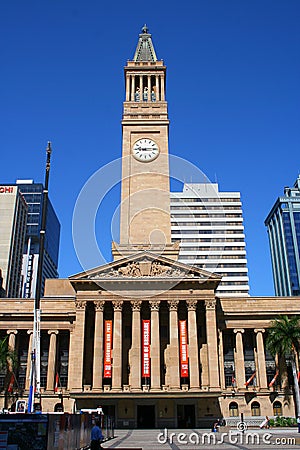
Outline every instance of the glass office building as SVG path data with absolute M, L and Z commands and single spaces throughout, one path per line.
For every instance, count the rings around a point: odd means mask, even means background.
M 22 297 L 27 298 L 31 298 L 35 296 L 39 251 L 39 237 L 41 226 L 43 202 L 43 184 L 39 183 L 34 183 L 33 180 L 17 180 L 17 184 L 25 199 L 28 206 L 28 212 L 25 243 L 23 255 L 22 274 Z M 48 200 L 46 226 L 45 245 L 42 278 L 42 296 L 44 291 L 44 283 L 46 278 L 58 278 L 58 262 L 60 231 L 60 224 L 50 200 Z
M 276 296 L 300 296 L 300 174 L 292 187 L 285 187 L 284 192 L 284 196 L 278 198 L 265 221 L 268 231 L 273 272 L 275 291 Z

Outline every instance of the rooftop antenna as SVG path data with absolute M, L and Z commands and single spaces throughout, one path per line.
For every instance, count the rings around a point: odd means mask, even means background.
M 46 228 L 46 224 L 48 200 L 48 191 L 51 155 L 52 151 L 50 142 L 48 142 L 46 152 L 47 156 L 45 172 L 45 180 L 43 192 L 42 217 L 39 240 L 39 254 L 37 274 L 37 281 L 34 305 L 34 313 L 33 336 L 31 358 L 30 383 L 28 402 L 28 412 L 30 413 L 34 412 L 34 398 L 36 393 L 40 411 L 41 409 L 41 397 L 40 374 L 40 323 L 41 317 L 40 302 L 43 278 L 42 278 Z

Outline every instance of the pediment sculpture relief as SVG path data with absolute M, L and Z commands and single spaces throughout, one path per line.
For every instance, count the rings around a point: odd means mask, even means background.
M 177 267 L 173 267 L 162 263 L 158 261 L 146 260 L 141 261 L 135 261 L 129 262 L 125 265 L 117 268 L 112 268 L 89 277 L 90 279 L 94 279 L 108 277 L 127 277 L 131 278 L 152 277 L 194 277 L 194 274 Z

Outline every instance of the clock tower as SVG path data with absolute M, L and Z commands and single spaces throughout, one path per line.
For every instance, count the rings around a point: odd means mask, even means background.
M 166 69 L 162 60 L 158 60 L 154 48 L 148 29 L 145 25 L 142 29 L 133 60 L 128 62 L 125 68 L 126 96 L 123 107 L 122 130 L 122 181 L 120 215 L 120 244 L 113 243 L 112 249 L 115 260 L 142 250 L 147 250 L 174 259 L 178 258 L 178 245 L 171 244 L 170 197 L 168 146 L 169 121 L 168 117 L 167 102 L 165 97 Z

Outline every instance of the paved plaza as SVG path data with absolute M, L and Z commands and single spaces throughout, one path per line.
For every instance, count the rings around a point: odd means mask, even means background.
M 140 429 L 136 430 L 115 430 L 115 438 L 102 444 L 103 448 L 155 450 L 174 449 L 172 450 L 183 449 L 189 450 L 201 448 L 246 450 L 249 449 L 265 449 L 269 448 L 288 449 L 300 449 L 300 436 L 296 428 L 263 430 L 251 428 L 243 433 L 234 429 L 230 429 L 226 427 L 216 434 L 207 429 L 174 430 L 144 430 Z

